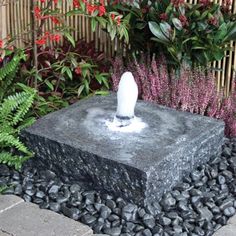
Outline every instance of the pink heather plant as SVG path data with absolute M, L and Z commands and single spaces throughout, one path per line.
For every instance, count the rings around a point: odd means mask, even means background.
M 125 67 L 122 59 L 118 57 L 113 61 L 113 73 L 112 78 L 113 90 L 117 92 L 120 77 L 125 70 L 128 70 L 132 72 L 138 85 L 140 98 L 141 98 L 147 101 L 152 101 L 162 105 L 185 111 L 199 114 L 224 120 L 226 125 L 225 134 L 229 137 L 236 137 L 236 91 L 228 97 L 224 97 L 223 92 L 217 92 L 217 90 L 214 76 L 209 72 L 206 73 L 200 69 L 196 69 L 193 71 L 185 65 L 182 66 L 179 73 L 173 71 L 168 72 L 166 61 L 164 57 L 156 59 L 154 56 L 150 62 L 142 55 L 141 62 L 137 62 L 137 60 L 131 61 Z

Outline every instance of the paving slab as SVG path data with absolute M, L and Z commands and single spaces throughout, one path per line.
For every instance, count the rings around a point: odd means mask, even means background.
M 23 202 L 25 201 L 23 199 L 13 195 L 0 195 L 0 214 L 5 211 Z
M 30 203 L 25 203 L 20 202 L 12 207 L 8 207 L 8 209 L 1 212 L 0 217 L 0 236 L 6 236 L 10 235 L 19 236 L 66 236 L 64 235 L 73 236 L 88 236 L 93 235 L 93 231 L 89 227 L 82 224 L 78 222 L 61 215 L 48 210 L 40 209 L 37 205 Z M 9 199 L 9 206 L 12 206 L 12 202 L 19 202 L 19 199 L 13 198 L 10 196 L 0 196 L 0 206 L 2 201 L 6 207 L 7 205 L 5 200 Z
M 236 215 L 230 219 L 227 224 L 227 225 L 218 230 L 213 236 L 236 236 Z
M 11 234 L 4 232 L 1 230 L 0 231 L 0 236 L 13 236 Z

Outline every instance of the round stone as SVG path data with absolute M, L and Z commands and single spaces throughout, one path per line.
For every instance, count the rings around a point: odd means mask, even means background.
M 15 187 L 14 194 L 15 194 L 20 196 L 22 193 L 22 186 L 23 185 L 19 184 Z
M 50 210 L 54 211 L 55 212 L 59 212 L 61 208 L 60 204 L 59 204 L 55 202 L 50 202 L 49 205 Z
M 233 207 L 229 207 L 224 210 L 224 215 L 228 217 L 230 217 L 234 215 L 235 213 L 235 208 Z
M 175 198 L 173 198 L 171 194 L 167 194 L 167 196 L 166 194 L 162 201 L 162 205 L 164 208 L 164 209 L 168 210 L 175 206 L 176 202 Z
M 143 236 L 152 236 L 152 231 L 151 233 L 150 229 L 145 229 L 142 233 Z
M 10 176 L 10 171 L 7 165 L 3 164 L 0 164 L 0 176 Z
M 155 221 L 154 217 L 150 214 L 145 214 L 143 217 L 143 222 L 145 226 L 151 229 L 155 226 Z
M 170 219 L 167 217 L 161 217 L 159 220 L 160 224 L 164 226 L 167 226 L 171 224 L 171 219 Z
M 119 236 L 121 233 L 121 228 L 119 227 L 114 227 L 112 228 L 108 228 L 104 229 L 104 233 L 110 235 L 115 236 Z
M 102 206 L 100 210 L 100 217 L 104 218 L 102 219 L 107 219 L 111 213 L 112 212 L 110 208 L 106 206 Z
M 82 216 L 81 221 L 82 219 L 82 222 L 89 225 L 94 223 L 96 221 L 96 217 L 93 216 L 89 214 L 85 214 L 87 215 Z
M 72 194 L 80 191 L 81 189 L 81 188 L 78 184 L 74 184 L 70 186 L 70 190 Z
M 62 206 L 61 209 L 62 213 L 66 216 L 75 220 L 78 220 L 79 219 L 79 215 L 80 213 L 79 209 L 75 208 L 69 208 L 65 206 Z
M 106 206 L 107 206 L 111 209 L 112 209 L 116 208 L 116 204 L 115 201 L 114 201 L 111 199 L 107 199 L 105 202 Z
M 37 198 L 44 198 L 46 196 L 44 192 L 42 191 L 37 191 L 35 195 Z
M 197 170 L 193 170 L 195 171 L 191 172 L 191 177 L 194 182 L 199 181 L 201 179 L 202 175 L 203 174 L 199 171 Z
M 48 193 L 51 194 L 57 194 L 59 190 L 60 186 L 56 185 L 52 185 L 49 190 Z

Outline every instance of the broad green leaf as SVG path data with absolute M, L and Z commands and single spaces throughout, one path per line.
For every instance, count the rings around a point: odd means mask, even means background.
M 75 46 L 75 41 L 73 37 L 70 33 L 66 32 L 64 34 L 66 38 L 70 41 L 73 46 L 74 48 Z
M 46 80 L 44 81 L 45 83 L 50 89 L 52 92 L 54 90 L 54 86 L 53 85 L 50 81 Z
M 172 21 L 176 29 L 181 30 L 182 30 L 183 26 L 182 28 L 182 24 L 181 21 L 177 18 L 173 18 Z
M 112 27 L 111 30 L 110 34 L 111 40 L 115 40 L 114 39 L 116 35 L 116 27 Z
M 102 27 L 103 28 L 105 28 L 107 23 L 106 19 L 105 19 L 101 17 L 96 17 L 95 19 L 97 20 Z
M 98 22 L 97 20 L 96 22 L 96 18 L 92 18 L 91 20 L 91 24 L 92 32 L 95 32 Z
M 160 23 L 160 28 L 161 30 L 168 39 L 172 38 L 171 37 L 171 26 L 166 22 L 162 22 L 164 23 Z
M 214 59 L 218 61 L 222 59 L 224 56 L 224 52 L 221 50 L 217 50 L 213 52 Z
M 67 67 L 66 72 L 69 78 L 72 80 L 73 76 L 72 77 L 72 73 L 69 67 Z
M 223 23 L 219 28 L 214 37 L 214 41 L 217 42 L 223 40 L 227 34 L 227 28 L 226 23 Z
M 236 22 L 232 22 L 230 25 L 228 22 L 228 32 L 227 37 L 223 40 L 226 41 L 232 40 L 235 41 L 236 39 Z
M 77 95 L 79 98 L 80 96 L 83 91 L 85 87 L 85 85 L 83 84 L 81 85 L 80 86 L 78 90 Z
M 162 32 L 159 25 L 155 22 L 152 21 L 148 22 L 149 28 L 153 35 L 155 35 L 160 41 L 161 42 L 167 42 L 169 41 Z

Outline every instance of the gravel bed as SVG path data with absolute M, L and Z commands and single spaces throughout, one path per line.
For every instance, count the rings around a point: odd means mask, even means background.
M 22 197 L 25 201 L 39 204 L 40 208 L 47 209 L 63 214 L 73 219 L 88 225 L 94 230 L 94 233 L 103 233 L 114 236 L 185 236 L 210 236 L 217 230 L 227 223 L 228 219 L 236 213 L 236 138 L 230 140 L 226 139 L 222 151 L 221 157 L 214 157 L 206 164 L 199 167 L 190 174 L 183 178 L 182 182 L 174 187 L 172 191 L 164 195 L 161 201 L 143 208 L 133 204 L 125 202 L 122 198 L 114 198 L 107 194 L 101 194 L 95 191 L 87 191 L 83 189 L 77 184 L 68 184 L 65 177 L 62 181 L 56 174 L 49 170 L 39 171 L 30 167 L 30 161 L 18 172 L 9 168 L 5 165 L 0 165 L 0 185 L 5 184 L 12 185 L 5 194 L 14 194 Z

